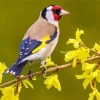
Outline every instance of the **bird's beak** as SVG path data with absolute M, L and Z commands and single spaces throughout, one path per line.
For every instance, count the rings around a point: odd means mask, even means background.
M 71 13 L 62 9 L 60 13 L 60 16 L 69 14 Z

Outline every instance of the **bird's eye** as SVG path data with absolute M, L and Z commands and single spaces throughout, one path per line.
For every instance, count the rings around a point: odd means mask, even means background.
M 54 13 L 59 14 L 60 12 L 60 10 L 53 10 Z

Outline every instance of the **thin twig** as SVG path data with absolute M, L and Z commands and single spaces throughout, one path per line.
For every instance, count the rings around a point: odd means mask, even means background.
M 0 85 L 0 88 L 3 88 L 18 82 L 29 78 L 30 75 L 26 75 L 22 77 L 20 77 L 20 78 L 9 81 Z M 62 65 L 50 68 L 47 69 L 46 72 L 47 73 L 51 72 L 62 69 L 67 68 L 72 66 L 72 63 L 68 63 L 63 65 Z M 89 58 L 85 61 L 87 62 L 96 60 L 100 59 L 100 56 L 96 56 L 94 57 Z M 43 74 L 42 73 L 42 71 L 38 71 L 40 72 L 36 72 L 31 74 L 32 76 L 33 77 L 39 75 Z M 77 60 L 77 64 L 80 64 L 82 62 L 78 61 Z
M 100 55 L 100 53 L 99 52 L 89 48 L 83 44 L 83 45 L 86 49 L 90 49 L 90 51 L 98 55 L 99 57 Z
M 93 82 L 93 84 L 92 84 L 95 89 L 96 87 L 96 79 L 94 79 Z
M 100 56 L 100 53 L 92 49 L 90 49 L 92 52 Z

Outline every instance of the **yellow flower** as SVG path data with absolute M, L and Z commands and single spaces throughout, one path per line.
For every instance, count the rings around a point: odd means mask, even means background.
M 13 96 L 14 94 L 15 87 L 13 86 L 8 86 L 10 87 L 6 87 L 2 89 L 2 94 L 10 95 Z
M 83 82 L 83 87 L 85 90 L 91 81 L 92 83 L 93 77 L 94 76 L 89 75 L 88 74 Z
M 46 65 L 45 63 L 45 67 L 53 66 L 57 66 L 56 65 L 52 60 L 51 62 L 51 56 L 49 57 L 45 60 Z
M 19 100 L 19 94 L 15 95 L 14 99 L 12 100 Z
M 69 52 L 65 54 L 65 61 L 68 62 L 73 59 L 76 55 L 76 51 L 74 49 L 73 51 L 69 51 Z
M 14 100 L 13 97 L 14 99 L 14 95 L 15 87 L 13 86 L 8 86 L 10 87 L 6 87 L 1 89 L 2 91 L 3 97 L 2 95 L 1 100 Z
M 96 78 L 97 82 L 99 82 L 100 84 L 100 71 L 99 69 L 98 74 Z
M 35 75 L 32 79 L 34 82 L 36 80 L 36 76 Z
M 76 34 L 76 41 L 77 39 L 80 43 L 81 41 L 81 37 L 80 39 L 81 34 L 84 34 L 84 31 L 82 30 L 77 29 Z
M 2 74 L 7 68 L 8 67 L 4 64 L 0 62 L 0 74 Z
M 82 71 L 90 70 L 94 70 L 92 69 L 95 68 L 97 64 L 95 64 L 83 63 L 82 66 Z
M 67 62 L 73 59 L 72 67 L 76 67 L 76 63 L 77 59 L 81 61 L 81 63 L 84 63 L 86 60 L 88 56 L 89 58 L 89 51 L 90 53 L 89 49 L 85 49 L 84 47 L 81 47 L 76 50 L 70 51 L 69 52 L 65 54 L 65 61 Z M 84 54 L 84 55 L 83 56 L 83 54 Z
M 12 96 L 4 95 L 3 95 L 1 99 L 2 100 L 19 100 L 19 95 Z
M 73 60 L 72 65 L 72 67 L 76 67 L 76 63 L 77 59 L 76 56 Z
M 18 92 L 19 94 L 22 88 L 21 82 L 18 86 L 18 90 L 17 90 Z
M 91 51 L 88 49 L 83 48 L 85 47 L 80 47 L 77 51 L 77 57 L 80 61 L 81 59 L 81 63 L 84 63 L 88 56 L 89 57 L 90 57 L 89 52 Z
M 19 94 L 21 90 L 22 86 L 20 85 L 22 84 L 18 85 L 18 94 L 15 95 L 16 85 L 8 86 L 10 87 L 1 88 L 0 90 L 1 90 L 3 95 L 0 100 L 19 100 Z
M 51 60 L 51 56 L 49 56 L 49 57 L 45 59 L 45 66 L 44 64 L 45 67 L 56 66 L 56 64 Z M 42 66 L 39 67 L 42 68 Z
M 73 45 L 75 49 L 79 48 L 79 45 L 82 44 L 83 44 L 83 43 L 80 37 L 82 33 L 83 35 L 84 33 L 84 31 L 82 30 L 77 29 L 76 34 L 76 39 L 69 39 L 67 43 L 68 44 L 73 43 Z
M 83 79 L 87 77 L 87 76 L 90 72 L 91 71 L 87 70 L 81 75 L 76 75 L 76 78 L 79 79 Z
M 21 82 L 24 84 L 25 88 L 29 88 L 29 86 L 33 89 L 34 88 L 31 82 L 27 79 L 26 79 Z
M 0 84 L 2 82 L 2 78 L 3 76 L 2 75 L 7 68 L 6 65 L 0 62 Z
M 86 89 L 90 82 L 91 85 L 93 79 L 97 77 L 98 75 L 99 69 L 98 69 L 93 72 L 93 68 L 92 70 L 87 70 L 81 75 L 76 75 L 76 78 L 79 79 L 84 79 L 83 86 L 84 89 Z
M 9 96 L 3 95 L 0 100 L 13 100 L 13 98 Z
M 60 83 L 58 79 L 58 75 L 56 74 L 52 74 L 52 75 L 47 77 L 47 78 L 44 82 L 45 85 L 48 85 L 46 86 L 48 90 L 49 89 L 54 86 L 57 90 L 58 88 L 58 91 L 61 91 L 61 87 Z
M 93 48 L 95 50 L 99 52 L 100 52 L 100 45 L 96 43 L 95 44 Z
M 95 95 L 96 97 L 97 98 L 95 99 L 100 100 L 100 94 L 96 88 L 93 88 L 93 92 L 89 94 L 89 96 L 88 100 L 94 100 Z

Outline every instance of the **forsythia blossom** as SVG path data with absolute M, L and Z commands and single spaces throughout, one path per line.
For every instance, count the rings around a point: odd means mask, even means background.
M 97 52 L 96 54 L 98 53 L 99 55 L 100 51 L 100 44 L 95 43 L 94 47 L 91 49 L 87 48 L 82 41 L 80 37 L 82 33 L 83 35 L 84 33 L 84 31 L 82 30 L 77 29 L 76 34 L 76 35 L 75 39 L 69 39 L 67 43 L 67 44 L 71 44 L 72 43 L 75 49 L 75 50 L 70 51 L 65 54 L 65 61 L 68 62 L 72 60 L 73 60 L 72 63 L 72 67 L 75 67 L 76 65 L 76 61 L 80 61 L 82 65 L 82 71 L 84 71 L 82 75 L 76 75 L 76 78 L 79 79 L 84 79 L 83 83 L 83 87 L 85 90 L 90 83 L 91 89 L 92 87 L 93 92 L 89 94 L 89 96 L 88 100 L 94 100 L 94 98 L 95 96 L 97 100 L 100 100 L 100 94 L 97 89 L 96 86 L 96 80 L 99 84 L 100 82 L 100 67 L 99 63 L 92 63 L 94 62 L 88 63 L 86 61 L 89 56 L 90 58 L 90 51 L 92 51 L 92 53 L 95 52 L 93 53 Z M 95 54 L 92 55 L 95 57 Z
M 65 61 L 68 62 L 73 59 L 72 67 L 76 67 L 76 61 L 79 60 L 82 62 L 80 63 L 84 63 L 87 58 L 88 56 L 89 58 L 89 51 L 90 53 L 89 49 L 85 49 L 84 47 L 81 47 L 76 50 L 70 51 L 69 52 L 65 54 Z M 84 57 L 83 55 L 84 53 Z
M 2 80 L 3 75 L 2 75 L 7 68 L 6 65 L 0 62 L 0 82 L 1 84 Z
M 67 43 L 68 44 L 73 43 L 73 45 L 75 49 L 79 48 L 79 45 L 82 44 L 83 44 L 83 43 L 80 37 L 82 33 L 83 35 L 84 33 L 84 31 L 82 30 L 77 29 L 76 34 L 76 39 L 69 39 Z
M 29 88 L 29 86 L 33 89 L 34 88 L 31 82 L 27 79 L 26 79 L 21 82 L 24 84 L 25 88 Z M 32 80 L 34 80 L 33 78 Z
M 95 50 L 99 52 L 100 52 L 100 45 L 96 43 L 95 44 L 93 48 Z
M 45 62 L 45 63 L 44 67 L 48 67 L 52 66 L 52 67 L 57 65 L 51 60 L 51 56 L 48 56 L 50 57 L 46 58 L 44 62 Z M 39 67 L 42 68 L 42 66 Z
M 83 85 L 84 89 L 86 89 L 90 82 L 91 85 L 93 79 L 99 77 L 100 78 L 100 76 L 98 76 L 99 69 L 98 69 L 94 71 L 93 70 L 96 66 L 96 64 L 91 64 L 85 63 L 87 64 L 83 64 L 83 68 L 84 67 L 86 66 L 87 67 L 82 69 L 85 69 L 85 72 L 81 75 L 76 75 L 76 78 L 79 79 L 84 79 Z M 86 69 L 87 69 L 88 70 L 86 70 Z M 99 79 L 99 80 L 100 80 L 100 79 Z
M 45 85 L 48 85 L 46 86 L 48 90 L 49 89 L 53 86 L 57 89 L 59 90 L 57 91 L 61 91 L 61 87 L 60 83 L 58 79 L 58 75 L 56 74 L 52 74 L 52 75 L 47 77 L 47 78 L 44 82 Z
M 49 57 L 45 60 L 46 65 L 45 63 L 45 67 L 53 66 L 57 66 L 56 65 L 51 59 L 51 56 Z
M 92 93 L 89 94 L 89 99 L 87 100 L 94 100 L 95 95 L 96 97 L 97 98 L 95 99 L 100 100 L 100 94 L 96 88 L 94 88 Z
M 19 100 L 19 94 L 16 94 L 15 96 L 15 91 L 16 87 L 12 85 L 12 86 L 7 87 L 3 88 L 0 89 L 1 90 L 3 95 L 0 100 Z M 18 88 L 18 93 L 20 93 L 21 89 L 21 84 Z

